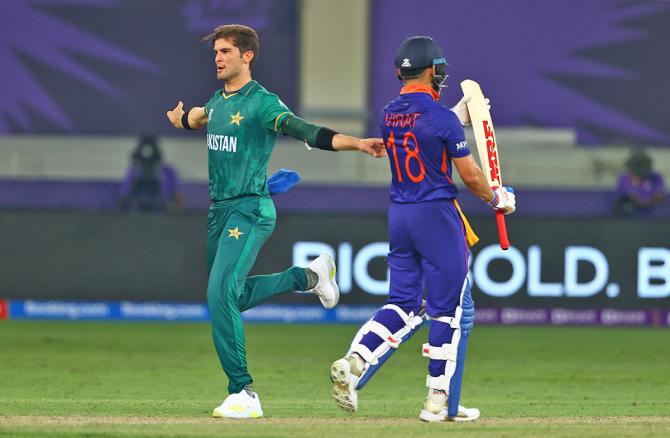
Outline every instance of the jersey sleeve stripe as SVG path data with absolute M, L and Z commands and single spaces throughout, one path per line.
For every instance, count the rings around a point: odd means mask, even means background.
M 286 111 L 286 112 L 281 113 L 275 118 L 274 129 L 276 132 L 278 129 L 278 127 L 280 119 L 284 116 L 291 113 L 290 111 Z

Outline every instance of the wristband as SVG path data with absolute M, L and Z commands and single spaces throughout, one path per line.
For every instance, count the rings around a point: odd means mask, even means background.
M 195 129 L 189 125 L 188 119 L 188 115 L 190 111 L 190 108 L 188 111 L 184 112 L 184 113 L 181 118 L 181 122 L 184 129 L 190 131 Z
M 334 151 L 332 144 L 333 137 L 338 133 L 328 128 L 322 127 L 318 132 L 316 138 L 315 144 L 313 146 L 320 149 Z
M 499 201 L 499 198 L 496 191 L 494 189 L 493 192 L 493 199 L 487 203 L 490 205 L 490 206 L 495 208 L 497 205 Z

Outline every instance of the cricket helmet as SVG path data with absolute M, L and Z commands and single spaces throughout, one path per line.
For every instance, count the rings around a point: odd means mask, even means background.
M 400 80 L 418 77 L 425 68 L 434 67 L 433 88 L 439 92 L 440 88 L 444 87 L 444 83 L 447 77 L 446 72 L 446 67 L 447 63 L 441 48 L 435 40 L 427 36 L 414 36 L 407 39 L 401 44 L 396 53 L 395 62 L 395 66 Z

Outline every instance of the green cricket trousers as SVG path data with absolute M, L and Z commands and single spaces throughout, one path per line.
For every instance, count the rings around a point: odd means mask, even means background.
M 274 229 L 276 220 L 276 213 L 273 202 L 269 197 L 249 196 L 213 203 L 210 207 L 208 216 L 206 257 L 209 275 L 207 295 L 212 328 L 213 341 L 223 369 L 229 379 L 228 391 L 235 394 L 253 382 L 247 368 L 244 330 L 241 313 L 280 293 L 305 290 L 307 283 L 305 268 L 292 267 L 283 272 L 267 275 L 247 277 L 261 248 Z

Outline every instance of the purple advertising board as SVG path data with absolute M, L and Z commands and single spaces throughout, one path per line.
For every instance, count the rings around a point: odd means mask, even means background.
M 221 85 L 216 79 L 212 49 L 200 39 L 221 24 L 245 24 L 254 27 L 260 35 L 261 45 L 258 61 L 254 68 L 254 77 L 270 90 L 278 94 L 289 107 L 296 106 L 298 73 L 297 0 L 86 0 L 13 0 L 3 3 L 0 15 L 0 68 L 3 78 L 0 82 L 0 134 L 81 134 L 139 135 L 143 133 L 176 134 L 164 114 L 182 99 L 187 107 L 202 106 Z
M 484 0 L 473 2 L 450 2 L 435 0 L 422 0 L 412 4 L 399 0 L 373 0 L 370 85 L 371 132 L 378 132 L 378 114 L 382 107 L 399 92 L 400 85 L 395 75 L 393 62 L 396 49 L 405 38 L 415 35 L 428 35 L 440 42 L 448 62 L 448 87 L 441 101 L 452 107 L 461 96 L 459 83 L 466 78 L 477 80 L 493 103 L 492 116 L 496 125 L 562 128 L 574 128 L 581 144 L 621 143 L 670 145 L 670 126 L 665 119 L 664 102 L 670 98 L 670 59 L 667 55 L 667 43 L 670 39 L 670 3 L 654 1 L 589 0 L 581 2 L 520 0 L 510 1 Z

